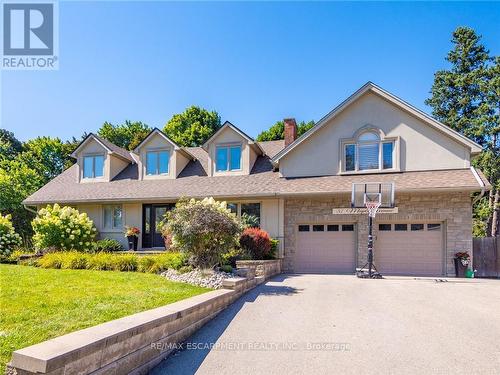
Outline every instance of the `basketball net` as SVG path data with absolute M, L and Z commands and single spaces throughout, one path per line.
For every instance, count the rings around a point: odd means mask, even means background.
M 369 216 L 373 218 L 375 218 L 378 209 L 381 205 L 381 202 L 377 201 L 368 201 L 370 202 L 366 202 L 365 205 L 368 211 Z

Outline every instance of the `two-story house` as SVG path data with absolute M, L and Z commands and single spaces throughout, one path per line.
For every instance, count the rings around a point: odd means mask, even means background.
M 471 158 L 482 150 L 480 146 L 372 83 L 367 83 L 324 117 L 309 131 L 297 139 L 295 119 L 285 119 L 285 137 L 283 141 L 257 142 L 228 121 L 201 147 L 181 147 L 156 128 L 132 153 L 91 134 L 73 152 L 77 163 L 25 200 L 24 204 L 38 207 L 51 203 L 75 206 L 92 218 L 101 236 L 123 240 L 123 226 L 138 226 L 142 231 L 139 246 L 144 249 L 162 247 L 163 242 L 157 226 L 163 215 L 181 197 L 201 198 L 210 196 L 227 202 L 236 215 L 250 214 L 259 217 L 261 227 L 280 242 L 280 255 L 284 260 L 285 270 L 299 272 L 328 272 L 351 273 L 366 261 L 367 216 L 355 213 L 343 213 L 336 208 L 350 207 L 353 183 L 390 182 L 394 184 L 395 211 L 379 214 L 374 223 L 374 242 L 375 262 L 381 273 L 413 275 L 453 275 L 453 253 L 472 250 L 472 193 L 488 190 L 489 184 L 483 174 L 472 167 Z

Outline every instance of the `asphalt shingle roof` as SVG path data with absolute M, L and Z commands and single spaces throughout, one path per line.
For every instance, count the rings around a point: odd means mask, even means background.
M 259 142 L 266 155 L 258 157 L 249 175 L 235 176 L 220 176 L 208 177 L 206 172 L 207 164 L 207 152 L 200 147 L 186 148 L 197 160 L 189 162 L 177 179 L 138 180 L 137 164 L 130 164 L 110 182 L 90 183 L 77 183 L 77 165 L 69 168 L 29 197 L 23 203 L 28 204 L 117 201 L 147 201 L 174 200 L 184 196 L 200 198 L 208 196 L 223 198 L 263 197 L 347 193 L 351 193 L 352 183 L 367 182 L 394 182 L 396 191 L 435 190 L 450 189 L 476 191 L 481 187 L 470 169 L 464 169 L 395 173 L 295 178 L 283 178 L 273 169 L 270 159 L 285 146 L 283 141 Z M 479 172 L 481 178 L 488 187 L 487 179 Z

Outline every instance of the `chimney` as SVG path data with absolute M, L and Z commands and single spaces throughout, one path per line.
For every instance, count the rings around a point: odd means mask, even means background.
M 297 137 L 297 127 L 296 122 L 294 118 L 286 118 L 288 119 L 284 119 L 284 133 L 285 147 L 294 142 Z

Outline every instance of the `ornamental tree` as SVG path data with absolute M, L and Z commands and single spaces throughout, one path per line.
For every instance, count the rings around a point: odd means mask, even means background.
M 238 238 L 241 231 L 241 226 L 237 218 L 227 207 L 226 202 L 218 202 L 211 198 L 206 198 L 202 200 L 182 200 L 177 203 L 175 208 L 165 215 L 164 225 L 164 229 L 172 235 L 173 246 L 181 251 L 189 254 L 193 263 L 197 266 L 204 268 L 211 268 L 220 263 L 222 254 L 227 252 L 237 244 Z

